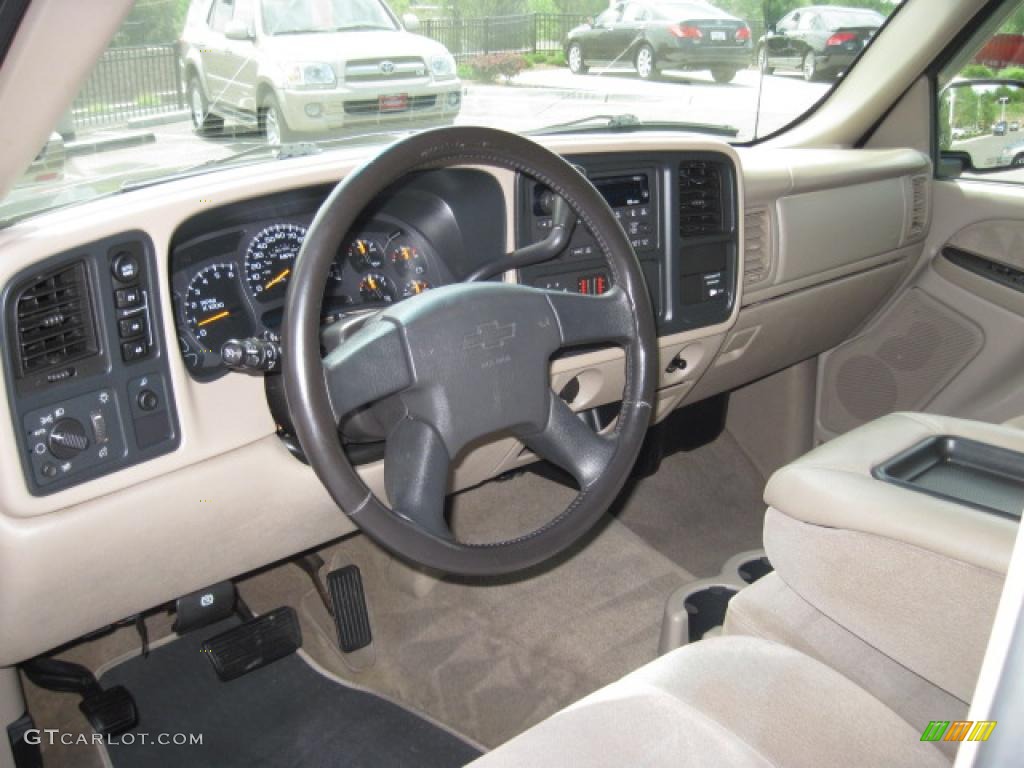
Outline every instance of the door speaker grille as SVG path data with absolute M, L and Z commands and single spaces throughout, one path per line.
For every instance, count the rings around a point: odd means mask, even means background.
M 831 432 L 842 433 L 873 419 L 894 411 L 922 409 L 947 385 L 980 350 L 984 341 L 983 333 L 971 321 L 916 289 L 909 291 L 863 334 L 828 353 L 823 362 L 823 402 L 821 410 L 821 424 Z

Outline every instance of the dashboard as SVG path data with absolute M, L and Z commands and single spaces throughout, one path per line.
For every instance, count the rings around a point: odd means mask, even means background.
M 48 213 L 0 231 L 3 332 L 1 375 L 8 403 L 10 428 L 0 431 L 0 539 L 6 580 L 23 586 L 0 595 L 0 610 L 9 626 L 34 626 L 6 646 L 8 662 L 27 658 L 101 624 L 349 533 L 354 529 L 306 465 L 291 457 L 267 395 L 276 376 L 230 375 L 188 327 L 188 285 L 211 264 L 233 264 L 235 303 L 247 334 L 277 334 L 288 276 L 268 287 L 288 266 L 296 227 L 307 227 L 336 183 L 366 158 L 341 152 L 229 169 Z M 656 305 L 660 354 L 654 420 L 660 420 L 677 407 L 742 385 L 840 344 L 884 301 L 923 249 L 922 228 L 905 230 L 917 203 L 914 181 L 928 173 L 928 158 L 913 151 L 738 150 L 713 140 L 685 137 L 573 138 L 543 142 L 579 165 L 605 196 L 633 243 Z M 377 305 L 358 290 L 369 271 L 401 283 L 387 255 L 393 232 L 415 238 L 431 287 L 458 280 L 543 236 L 548 222 L 534 184 L 510 172 L 460 168 L 419 174 L 382 196 L 353 228 L 352 239 L 378 239 L 384 267 L 361 270 L 347 262 L 349 242 L 338 251 L 342 277 L 324 291 L 324 322 Z M 601 408 L 621 398 L 623 370 L 621 349 L 571 350 L 551 362 L 553 390 L 576 393 L 570 405 L 576 412 Z M 520 283 L 600 294 L 603 264 L 585 227 L 578 227 L 563 255 L 517 271 Z M 452 490 L 468 488 L 535 460 L 514 438 L 502 438 L 473 448 L 454 465 Z M 374 494 L 384 495 L 382 462 L 370 461 L 357 469 Z M 192 318 L 194 327 L 230 305 L 216 293 Z M 50 295 L 68 303 L 68 312 L 36 311 Z M 262 254 L 244 263 L 254 240 Z M 122 578 L 150 570 L 160 578 Z

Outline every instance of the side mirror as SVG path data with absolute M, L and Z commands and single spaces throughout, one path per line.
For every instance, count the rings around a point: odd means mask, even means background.
M 1024 166 L 1024 81 L 992 78 L 984 79 L 957 80 L 949 84 L 939 95 L 937 128 L 940 157 L 961 162 L 965 170 L 976 173 L 994 172 Z
M 406 30 L 412 32 L 419 30 L 420 26 L 420 22 L 417 15 L 413 13 L 405 13 L 402 17 L 402 22 Z
M 766 31 L 768 35 L 773 35 L 777 34 L 777 29 L 775 24 L 771 24 L 766 27 Z
M 237 20 L 232 20 L 226 25 L 224 34 L 226 38 L 233 40 L 246 41 L 254 39 L 254 35 L 249 26 L 244 22 Z

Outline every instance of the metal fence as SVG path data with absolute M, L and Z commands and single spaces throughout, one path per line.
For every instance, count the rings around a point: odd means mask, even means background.
M 588 16 L 580 14 L 548 14 L 537 13 L 511 16 L 475 18 L 444 18 L 423 20 L 419 32 L 441 43 L 459 60 L 477 55 L 500 52 L 532 53 L 561 51 L 569 31 L 587 20 Z
M 76 128 L 95 127 L 124 123 L 134 118 L 153 116 L 183 110 L 186 104 L 180 77 L 178 47 L 172 44 L 109 49 L 105 52 L 72 104 L 72 119 Z

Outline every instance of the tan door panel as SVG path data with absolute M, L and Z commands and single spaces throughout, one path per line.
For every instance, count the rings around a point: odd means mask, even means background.
M 1014 184 L 959 180 L 934 182 L 932 224 L 921 263 L 904 289 L 863 332 L 820 358 L 816 436 L 824 440 L 893 410 L 916 410 L 1001 423 L 1024 413 L 1024 285 L 1014 287 L 1014 269 L 1024 271 L 1024 187 Z

